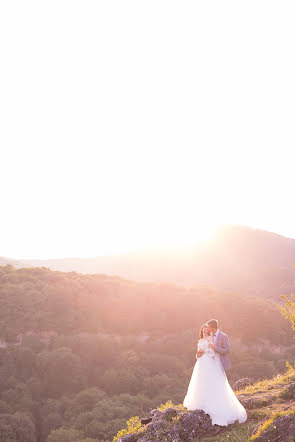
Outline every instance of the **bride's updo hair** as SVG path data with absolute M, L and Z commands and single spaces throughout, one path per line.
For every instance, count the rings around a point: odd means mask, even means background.
M 202 325 L 199 332 L 199 338 L 202 339 L 203 339 L 203 327 L 207 326 L 206 322 L 205 324 Z

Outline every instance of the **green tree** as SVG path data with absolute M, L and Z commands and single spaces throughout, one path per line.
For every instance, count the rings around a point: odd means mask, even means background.
M 85 434 L 81 431 L 77 430 L 71 428 L 69 429 L 63 427 L 58 429 L 51 431 L 47 439 L 48 442 L 75 442 L 83 440 Z
M 285 305 L 283 308 L 282 306 L 278 306 L 283 316 L 290 321 L 293 330 L 295 331 L 295 295 L 290 295 L 292 296 L 288 297 L 284 295 L 279 296 L 285 301 Z M 295 266 L 295 261 L 293 264 L 294 268 Z
M 279 307 L 281 312 L 284 317 L 290 321 L 292 328 L 295 332 L 295 296 L 291 294 L 291 298 L 288 297 L 284 295 L 281 295 L 281 298 L 283 298 L 285 302 L 285 306 L 283 307 Z
M 23 413 L 17 413 L 13 415 L 8 414 L 4 414 L 0 415 L 0 441 L 3 442 L 13 441 L 14 442 L 36 442 L 35 426 L 30 417 Z
M 110 394 L 118 394 L 123 392 L 138 393 L 140 389 L 140 385 L 141 383 L 139 378 L 130 369 L 126 368 L 109 368 L 103 375 L 101 380 L 102 384 L 102 388 L 106 390 Z
M 65 393 L 75 391 L 79 385 L 81 367 L 80 358 L 76 355 L 68 348 L 63 347 L 51 352 L 42 352 L 37 357 L 37 370 L 47 394 L 50 397 L 57 397 Z

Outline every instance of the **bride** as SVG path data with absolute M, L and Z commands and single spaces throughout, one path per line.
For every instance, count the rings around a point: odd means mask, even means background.
M 218 353 L 214 351 L 214 339 L 209 333 L 207 323 L 200 328 L 200 338 L 198 342 L 198 351 L 204 352 L 202 357 L 198 358 L 195 364 L 186 395 L 182 404 L 190 411 L 198 409 L 203 411 L 210 416 L 213 425 L 227 426 L 237 421 L 241 423 L 245 422 L 247 418 L 246 410 L 235 395 L 228 381 Z

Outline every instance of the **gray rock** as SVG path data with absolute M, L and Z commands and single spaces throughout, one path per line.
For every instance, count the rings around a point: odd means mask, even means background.
M 156 410 L 153 414 L 152 417 L 152 421 L 154 422 L 160 420 L 164 419 L 163 418 L 163 414 L 164 412 L 157 409 Z
M 181 429 L 180 436 L 182 441 L 188 441 L 192 440 L 198 436 L 205 434 L 209 436 L 210 435 L 215 435 L 219 433 L 222 429 L 222 427 L 216 425 L 212 426 L 212 422 L 210 416 L 205 413 L 204 411 L 200 410 L 196 410 L 185 414 L 181 416 L 180 421 L 181 425 Z
M 119 438 L 118 442 L 137 442 L 138 438 L 138 434 L 134 433 L 130 433 L 132 434 L 128 434 L 123 436 Z
M 150 427 L 147 432 L 138 439 L 137 442 L 153 442 L 161 440 L 161 441 L 170 442 L 181 442 L 185 441 L 181 438 L 180 433 L 180 431 L 178 425 L 176 424 L 171 428 L 168 430 L 164 431 L 163 428 L 158 428 L 156 423 L 156 427 Z
M 171 442 L 182 442 L 179 425 L 175 424 L 169 434 Z
M 291 408 L 295 407 L 295 402 L 291 402 L 293 403 L 289 404 L 282 409 L 285 411 Z
M 239 380 L 233 385 L 233 389 L 236 390 L 238 390 L 246 387 L 247 386 L 252 385 L 254 382 L 255 381 L 251 378 L 243 378 Z
M 264 430 L 262 434 L 255 440 L 258 442 L 267 442 L 272 441 L 289 442 L 294 441 L 295 429 L 295 415 L 285 415 L 287 416 L 282 416 L 278 418 L 273 421 L 273 425 L 270 425 L 269 429 Z
M 153 419 L 152 422 L 148 423 L 146 426 L 147 431 L 146 433 L 146 437 L 150 437 L 151 435 L 151 439 L 155 439 L 156 440 L 160 439 L 160 435 L 163 434 L 164 430 L 165 422 L 163 418 L 158 417 L 158 419 Z
M 171 421 L 173 417 L 177 416 L 177 414 L 178 414 L 176 409 L 172 407 L 168 407 L 170 408 L 165 409 L 162 414 L 162 418 L 167 421 Z
M 295 382 L 290 383 L 292 384 L 287 385 L 284 389 L 282 393 L 282 397 L 290 399 L 295 399 Z
M 152 436 L 150 435 L 144 435 L 137 440 L 137 442 L 155 442 L 155 440 L 159 440 L 167 442 L 183 442 L 183 441 L 180 437 L 177 431 L 176 430 L 176 434 L 173 430 L 169 432 L 169 433 L 161 435 L 161 437 L 156 439 Z
M 148 417 L 150 418 L 140 418 L 141 425 L 142 424 L 144 425 L 152 421 L 152 417 Z
M 148 436 L 145 435 L 141 437 L 136 441 L 139 442 L 153 442 L 153 440 Z
M 273 396 L 270 394 L 266 394 L 263 396 L 259 396 L 239 395 L 238 399 L 242 404 L 245 408 L 249 410 L 264 406 L 268 404 L 273 401 Z
M 173 407 L 170 407 L 162 411 L 158 410 L 152 410 L 152 421 L 146 424 L 144 433 L 136 433 L 127 435 L 120 438 L 119 442 L 153 442 L 157 441 L 174 442 L 186 442 L 191 441 L 202 435 L 215 436 L 224 428 L 216 425 L 212 426 L 211 417 L 201 410 L 190 411 L 184 413 L 180 410 Z M 180 414 L 179 421 L 173 425 L 172 419 Z

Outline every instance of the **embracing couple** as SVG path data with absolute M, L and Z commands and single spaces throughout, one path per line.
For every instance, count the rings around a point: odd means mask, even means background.
M 235 395 L 229 383 L 225 372 L 230 366 L 229 358 L 230 346 L 228 336 L 218 328 L 218 320 L 212 319 L 201 327 L 199 337 L 197 352 L 196 356 L 197 358 L 193 371 L 186 395 L 183 402 L 184 406 L 189 410 L 202 410 L 210 416 L 213 424 L 226 426 L 237 421 L 241 423 L 245 422 L 247 418 L 246 410 Z

